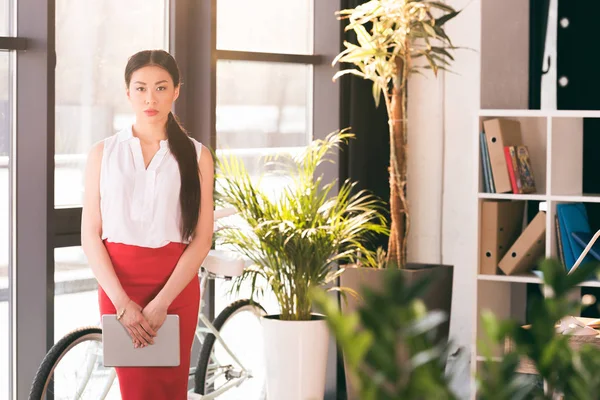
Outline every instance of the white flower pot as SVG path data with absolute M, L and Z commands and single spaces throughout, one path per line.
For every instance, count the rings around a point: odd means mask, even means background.
M 262 317 L 265 355 L 266 355 L 267 392 L 267 399 L 286 400 L 323 400 L 324 396 L 329 338 L 329 331 L 323 316 L 314 314 L 312 321 L 280 321 L 277 316 Z

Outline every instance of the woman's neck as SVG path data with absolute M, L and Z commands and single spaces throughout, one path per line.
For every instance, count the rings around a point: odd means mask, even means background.
M 159 142 L 167 139 L 166 125 L 166 121 L 152 124 L 145 123 L 136 121 L 133 125 L 133 135 L 139 138 L 141 142 L 150 143 L 154 143 Z

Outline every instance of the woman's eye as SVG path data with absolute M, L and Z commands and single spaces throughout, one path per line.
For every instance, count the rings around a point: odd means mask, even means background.
M 138 91 L 143 91 L 146 89 L 143 87 L 139 87 L 135 89 Z
M 159 91 L 166 90 L 166 87 L 162 86 L 160 87 L 158 87 L 157 90 Z

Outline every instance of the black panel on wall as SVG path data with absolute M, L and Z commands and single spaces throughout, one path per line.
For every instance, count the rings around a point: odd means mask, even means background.
M 586 1 L 558 0 L 558 7 L 557 66 L 558 78 L 567 78 L 567 85 L 557 85 L 557 101 L 558 109 L 589 110 L 600 110 L 600 98 L 599 93 L 600 85 L 597 44 L 597 24 L 600 11 L 600 1 Z
M 530 0 L 530 27 L 529 31 L 530 39 L 530 46 L 529 69 L 530 73 L 529 86 L 529 109 L 540 109 L 541 105 L 541 82 L 543 66 L 544 52 L 544 45 L 546 36 L 549 5 L 550 0 Z
M 557 93 L 557 109 L 562 110 L 600 110 L 600 58 L 595 50 L 597 33 L 597 17 L 600 13 L 600 1 L 586 1 L 558 0 L 557 55 L 556 67 L 557 71 L 556 89 Z M 530 85 L 529 89 L 530 109 L 540 109 L 540 104 L 544 46 L 547 27 L 549 0 L 530 0 Z M 583 149 L 583 176 L 582 187 L 584 193 L 600 193 L 600 119 L 586 118 L 584 122 Z M 592 232 L 600 228 L 600 204 L 585 203 Z M 600 317 L 597 307 L 591 307 L 581 315 L 591 317 Z M 600 299 L 600 289 L 588 288 L 582 290 L 582 294 L 590 293 Z M 559 78 L 566 78 L 563 85 L 558 83 Z M 533 295 L 537 290 L 528 290 Z
M 558 19 L 564 23 L 558 25 L 557 49 L 557 55 L 558 76 L 567 78 L 567 85 L 557 85 L 557 104 L 559 109 L 594 110 L 600 110 L 600 81 L 597 52 L 592 50 L 596 47 L 597 17 L 600 12 L 600 1 L 559 1 L 558 12 Z M 584 120 L 583 157 L 583 192 L 588 193 L 600 193 L 600 119 L 589 118 Z M 587 203 L 586 207 L 590 224 L 590 228 L 594 231 L 600 228 L 600 205 Z M 594 307 L 590 307 L 581 314 L 587 317 L 600 317 L 597 303 Z M 592 294 L 600 299 L 600 289 L 594 288 L 583 288 L 581 294 Z
M 356 136 L 340 151 L 339 166 L 339 178 L 341 182 L 347 179 L 357 182 L 356 190 L 367 190 L 384 201 L 388 201 L 390 192 L 388 167 L 389 163 L 389 145 L 388 120 L 385 106 L 382 101 L 379 107 L 375 107 L 371 82 L 352 75 L 347 75 L 340 78 L 340 129 L 348 128 Z M 338 350 L 338 399 L 346 400 L 346 386 L 342 356 L 342 352 Z M 340 9 L 350 9 L 366 2 L 366 0 L 341 0 Z M 341 25 L 343 39 L 357 44 L 355 33 L 342 31 L 347 23 L 345 19 Z M 380 246 L 387 249 L 387 236 L 381 235 L 370 245 L 374 249 Z M 353 66 L 343 63 L 340 68 L 345 69 Z M 340 52 L 344 49 L 341 42 Z
M 383 101 L 376 108 L 372 92 L 372 83 L 352 75 L 347 75 L 340 78 L 340 94 L 341 98 L 340 125 L 341 129 L 349 128 L 355 136 L 343 150 L 340 154 L 340 164 L 339 171 L 340 181 L 347 179 L 357 182 L 356 190 L 367 190 L 387 203 L 390 195 L 388 170 L 390 153 L 389 148 L 388 118 L 385 105 Z M 342 9 L 354 8 L 361 4 L 365 3 L 365 0 L 342 0 L 341 5 Z M 373 249 L 379 246 L 387 249 L 387 236 L 381 235 L 372 245 Z M 343 38 L 353 43 L 357 43 L 354 32 L 350 31 L 342 34 Z M 353 67 L 349 64 L 341 64 L 342 69 Z
M 600 12 L 600 1 L 580 1 L 558 0 L 557 69 L 557 78 L 566 78 L 566 84 L 557 84 L 557 108 L 564 110 L 600 110 L 600 79 L 598 63 L 599 58 L 596 50 L 597 18 Z M 600 119 L 588 118 L 584 120 L 583 153 L 583 180 L 582 184 L 584 193 L 600 193 L 600 125 Z M 600 204 L 585 203 L 591 230 L 594 231 L 600 228 Z M 582 316 L 593 317 L 600 317 L 597 305 L 582 312 Z M 590 293 L 600 298 L 600 289 L 592 288 L 583 288 L 582 294 Z

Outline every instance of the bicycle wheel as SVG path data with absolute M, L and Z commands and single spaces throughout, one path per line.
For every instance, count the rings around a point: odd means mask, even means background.
M 47 394 L 52 393 L 55 400 L 64 399 L 119 399 L 120 395 L 116 377 L 116 371 L 112 368 L 104 368 L 102 356 L 102 330 L 97 327 L 84 327 L 73 331 L 66 335 L 51 348 L 44 358 L 35 376 L 29 396 L 29 400 L 40 400 L 45 399 Z
M 266 400 L 266 369 L 264 359 L 261 319 L 267 313 L 261 305 L 246 299 L 236 301 L 223 310 L 214 321 L 213 325 L 227 346 L 244 367 L 248 374 L 248 378 L 241 381 L 218 397 L 219 400 L 241 399 L 248 400 Z M 195 376 L 195 393 L 206 395 L 223 390 L 225 386 L 237 382 L 245 373 L 221 342 L 212 333 L 207 336 L 202 348 Z

